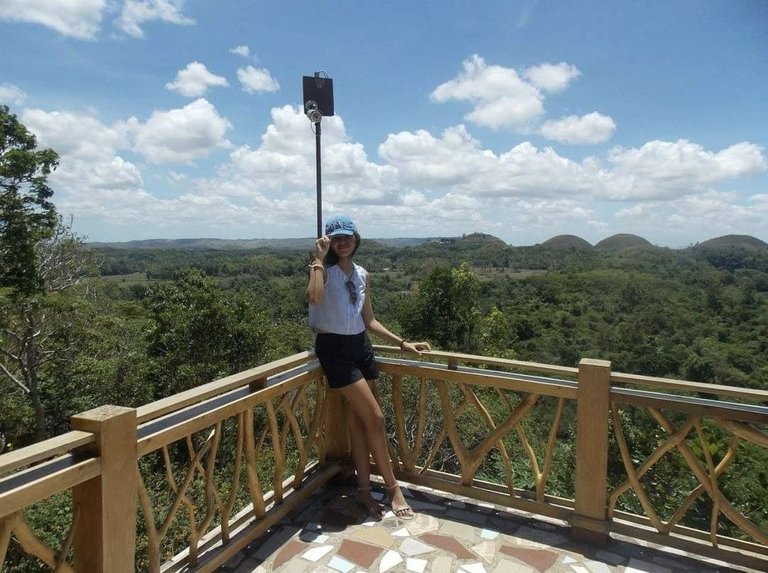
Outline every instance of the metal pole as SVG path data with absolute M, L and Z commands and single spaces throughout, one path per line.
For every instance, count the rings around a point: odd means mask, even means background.
M 321 174 L 321 122 L 317 122 L 315 125 L 316 145 L 316 177 L 317 199 L 317 238 L 322 237 L 322 197 Z

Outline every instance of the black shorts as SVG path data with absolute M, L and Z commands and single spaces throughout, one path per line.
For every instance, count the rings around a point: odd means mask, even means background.
M 373 349 L 367 334 L 364 330 L 361 334 L 351 335 L 344 335 L 328 333 L 317 333 L 315 340 L 315 353 L 324 371 L 330 387 L 336 389 L 349 385 L 361 379 L 374 380 L 378 378 L 379 373 Z

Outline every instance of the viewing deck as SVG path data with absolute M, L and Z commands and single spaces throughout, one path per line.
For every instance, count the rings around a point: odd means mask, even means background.
M 274 526 L 272 531 L 234 556 L 219 571 L 230 573 L 343 573 L 365 571 L 380 573 L 446 573 L 450 572 L 471 573 L 707 573 L 758 570 L 733 566 L 644 543 L 614 538 L 606 547 L 573 540 L 566 523 L 432 490 L 422 486 L 411 486 L 405 490 L 407 499 L 418 513 L 412 521 L 400 521 L 390 512 L 381 520 L 373 520 L 354 500 L 354 487 L 332 486 L 320 490 L 308 499 L 306 504 Z M 383 488 L 379 487 L 379 499 L 383 500 Z
M 349 446 L 341 397 L 327 390 L 314 355 L 302 352 L 134 409 L 107 406 L 72 417 L 72 432 L 0 456 L 0 560 L 4 570 L 26 563 L 66 572 L 275 571 L 293 573 L 304 571 L 459 571 L 470 573 L 513 571 L 768 571 L 768 540 L 764 507 L 755 504 L 747 484 L 756 484 L 768 443 L 768 392 L 614 373 L 607 361 L 584 359 L 574 368 L 439 352 L 426 353 L 419 361 L 390 347 L 378 347 L 382 379 L 374 386 L 387 418 L 391 460 L 418 515 L 408 523 L 389 515 L 380 521 L 368 520 L 354 501 L 353 487 L 332 485 L 348 460 Z

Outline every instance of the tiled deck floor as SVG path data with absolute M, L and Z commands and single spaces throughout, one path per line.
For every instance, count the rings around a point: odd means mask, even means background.
M 650 547 L 614 540 L 602 548 L 572 541 L 565 525 L 471 500 L 460 500 L 425 488 L 410 486 L 403 490 L 417 514 L 412 521 L 399 521 L 390 511 L 379 521 L 372 520 L 354 500 L 354 489 L 349 487 L 327 487 L 316 492 L 303 507 L 278 524 L 257 543 L 250 545 L 219 571 L 232 573 L 357 573 L 363 571 L 382 573 L 451 573 L 566 573 L 652 573 L 754 571 L 695 560 L 684 555 L 660 551 Z M 382 489 L 375 493 L 383 501 Z

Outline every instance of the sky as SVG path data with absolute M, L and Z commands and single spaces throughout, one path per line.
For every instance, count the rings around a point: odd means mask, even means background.
M 318 73 L 333 80 L 335 114 L 321 119 L 322 210 L 325 218 L 344 212 L 356 221 L 363 237 L 428 237 L 488 233 L 516 246 L 533 245 L 567 233 L 594 243 L 618 233 L 633 233 L 663 247 L 681 248 L 727 234 L 750 235 L 768 242 L 768 8 L 766 0 L 518 0 L 331 1 L 265 0 L 0 0 L 0 99 L 37 138 L 38 145 L 58 151 L 61 163 L 50 178 L 56 207 L 86 242 L 210 237 L 229 239 L 312 237 L 317 229 L 316 136 L 304 110 L 302 77 Z

